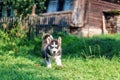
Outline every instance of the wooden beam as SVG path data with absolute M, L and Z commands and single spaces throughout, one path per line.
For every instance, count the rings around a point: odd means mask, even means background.
M 102 15 L 102 19 L 103 27 L 102 26 L 103 30 L 103 34 L 108 34 L 108 30 L 107 32 L 106 27 L 105 17 L 106 16 Z

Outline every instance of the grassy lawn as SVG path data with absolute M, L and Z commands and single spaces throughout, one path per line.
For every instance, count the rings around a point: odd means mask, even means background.
M 51 69 L 47 69 L 46 67 L 41 64 L 42 63 L 42 59 L 38 57 L 33 56 L 19 57 L 9 56 L 5 55 L 7 56 L 0 56 L 0 80 L 119 80 L 120 78 L 120 60 L 116 59 L 109 60 L 104 58 L 101 58 L 97 59 L 97 58 L 85 60 L 81 58 L 63 58 L 63 63 L 64 67 L 60 69 L 56 67 L 55 63 L 53 61 L 52 65 L 52 67 Z
M 64 34 L 58 33 L 60 34 L 54 34 L 54 37 L 62 36 L 62 42 L 63 54 L 62 56 L 63 68 L 57 68 L 57 67 L 53 61 L 52 66 L 51 70 L 47 68 L 43 65 L 41 55 L 41 38 L 39 37 L 29 40 L 23 38 L 13 37 L 12 38 L 8 35 L 5 33 L 1 32 L 2 35 L 0 35 L 0 80 L 120 80 L 120 34 L 110 35 L 105 35 L 89 38 L 78 38 L 72 35 Z

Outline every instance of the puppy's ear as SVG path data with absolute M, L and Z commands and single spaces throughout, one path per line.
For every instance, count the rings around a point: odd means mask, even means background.
M 62 40 L 60 36 L 58 39 L 58 43 L 61 45 Z
M 50 38 L 53 39 L 53 37 L 54 36 L 50 35 Z
M 49 44 L 50 43 L 52 39 L 49 37 L 47 39 L 47 44 Z

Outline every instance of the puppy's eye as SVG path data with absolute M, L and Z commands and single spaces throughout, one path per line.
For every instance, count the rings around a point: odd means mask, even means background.
M 55 48 L 51 46 L 49 46 L 52 48 Z

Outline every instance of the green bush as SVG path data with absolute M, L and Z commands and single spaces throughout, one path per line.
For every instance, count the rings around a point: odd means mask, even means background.
M 61 32 L 59 33 L 55 33 L 51 34 L 56 38 L 58 38 L 58 36 L 61 36 L 62 38 L 62 44 L 63 56 L 65 57 L 69 56 L 74 57 L 80 57 L 89 58 L 96 57 L 100 57 L 104 56 L 111 59 L 111 58 L 115 56 L 119 57 L 120 55 L 120 38 L 120 34 L 107 35 L 103 35 L 94 37 L 88 38 L 81 37 L 79 38 L 73 35 Z M 0 40 L 1 44 L 0 45 L 1 51 L 0 49 L 0 54 L 4 55 L 5 54 L 13 55 L 17 56 L 22 55 L 28 55 L 28 54 L 32 55 L 41 56 L 41 45 L 42 41 L 41 40 L 41 36 L 39 35 L 30 39 L 27 37 L 25 32 L 21 30 L 19 25 L 16 25 L 18 26 L 13 28 L 8 32 L 7 32 L 0 30 Z

